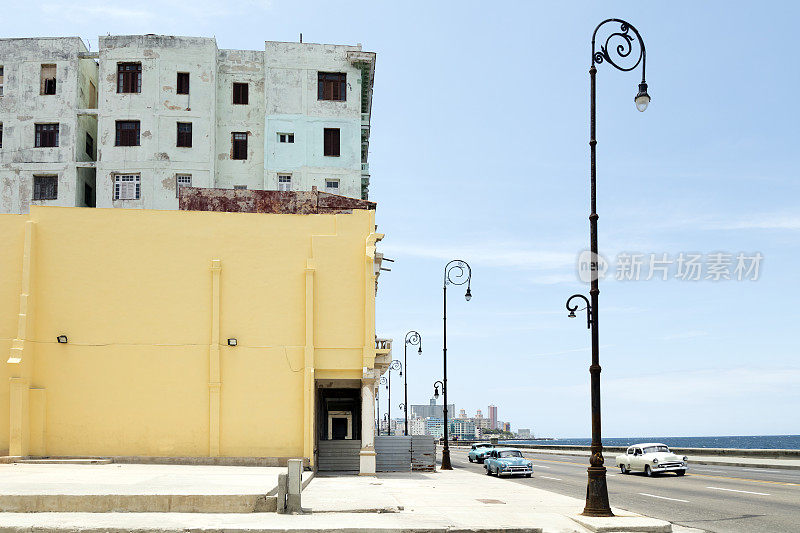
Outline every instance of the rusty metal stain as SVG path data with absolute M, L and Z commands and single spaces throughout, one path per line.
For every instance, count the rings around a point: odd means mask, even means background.
M 377 203 L 316 191 L 281 191 L 259 190 L 218 189 L 191 187 L 180 187 L 179 209 L 189 211 L 203 211 L 286 214 L 331 214 L 347 212 L 357 209 L 374 210 Z

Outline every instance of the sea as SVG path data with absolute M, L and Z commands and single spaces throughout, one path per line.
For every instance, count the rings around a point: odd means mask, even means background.
M 663 443 L 676 448 L 723 448 L 746 449 L 800 449 L 800 435 L 750 435 L 748 436 L 702 436 L 698 437 L 676 436 L 655 436 L 612 438 L 603 438 L 602 443 L 606 446 L 628 446 L 636 443 L 647 442 L 656 442 Z M 553 438 L 555 439 L 515 440 L 502 441 L 511 444 L 574 445 L 583 445 L 587 446 L 591 444 L 591 438 Z

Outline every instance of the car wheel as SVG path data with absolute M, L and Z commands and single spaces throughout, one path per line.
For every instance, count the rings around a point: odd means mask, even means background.
M 652 477 L 653 474 L 651 469 L 649 465 L 645 465 L 645 467 L 644 472 L 647 477 Z
M 620 464 L 619 466 L 620 468 L 621 474 L 626 474 L 629 472 L 624 464 Z
M 492 473 L 489 467 L 487 466 L 485 466 L 486 472 L 487 475 L 491 475 Z
M 676 473 L 679 476 L 684 476 L 686 472 L 686 470 L 677 470 Z
M 484 462 L 485 461 L 481 458 L 478 458 L 476 459 L 479 464 L 483 464 Z
M 473 456 L 468 456 L 468 459 L 470 463 L 473 463 L 474 461 L 472 457 Z
M 532 474 L 528 473 L 530 474 L 525 474 L 525 477 L 530 478 L 532 477 Z

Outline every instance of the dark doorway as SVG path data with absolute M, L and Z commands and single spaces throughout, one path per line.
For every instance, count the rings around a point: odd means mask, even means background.
M 332 440 L 344 440 L 347 435 L 347 419 L 343 418 L 332 418 Z

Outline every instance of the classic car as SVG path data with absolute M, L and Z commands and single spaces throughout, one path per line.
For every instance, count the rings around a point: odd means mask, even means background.
M 485 457 L 494 446 L 490 443 L 484 443 L 476 443 L 472 444 L 471 448 L 468 454 L 469 462 L 474 462 L 483 463 Z
M 643 472 L 648 476 L 663 472 L 674 472 L 679 476 L 686 474 L 688 457 L 673 454 L 665 444 L 659 443 L 643 443 L 630 446 L 625 453 L 616 457 L 616 463 L 624 475 L 633 472 Z
M 531 461 L 523 457 L 521 452 L 516 448 L 492 448 L 484 460 L 484 465 L 487 475 L 496 474 L 498 477 L 503 476 L 524 475 L 530 478 L 533 472 L 533 466 Z

